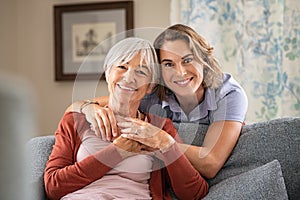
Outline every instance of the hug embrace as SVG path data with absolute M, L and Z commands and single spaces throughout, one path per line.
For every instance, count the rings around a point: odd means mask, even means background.
M 74 102 L 66 111 L 60 122 L 55 134 L 55 144 L 46 166 L 44 177 L 46 192 L 49 199 L 171 199 L 175 196 L 180 199 L 201 199 L 208 193 L 208 184 L 205 179 L 214 177 L 222 167 L 236 144 L 242 128 L 248 105 L 247 97 L 244 91 L 231 75 L 222 72 L 218 62 L 213 55 L 213 49 L 205 39 L 188 26 L 178 24 L 169 27 L 159 34 L 152 45 L 149 41 L 139 38 L 125 38 L 112 47 L 106 56 L 104 63 L 105 75 L 109 93 L 109 97 L 99 97 L 89 100 Z M 209 125 L 202 146 L 196 146 L 189 144 L 184 144 L 172 122 L 188 122 Z

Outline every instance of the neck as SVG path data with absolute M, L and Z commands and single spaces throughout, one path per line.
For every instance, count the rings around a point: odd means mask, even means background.
M 115 100 L 113 101 L 112 102 L 110 98 L 108 106 L 113 110 L 114 114 L 123 116 L 128 117 L 136 118 L 138 115 L 139 110 L 138 112 L 139 103 L 133 102 L 126 102 L 128 101 L 122 102 L 117 101 Z
M 203 87 L 199 87 L 195 94 L 190 95 L 180 96 L 181 95 L 176 95 L 176 97 L 179 103 L 181 108 L 184 112 L 188 114 L 189 113 L 197 106 L 203 101 L 204 97 L 205 91 Z

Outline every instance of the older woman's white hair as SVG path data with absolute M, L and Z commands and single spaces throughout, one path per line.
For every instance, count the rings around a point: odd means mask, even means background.
M 140 53 L 141 57 L 141 66 L 144 59 L 146 63 L 146 65 L 149 69 L 152 75 L 152 83 L 157 83 L 160 75 L 160 71 L 158 66 L 158 62 L 155 50 L 151 43 L 147 40 L 140 38 L 134 37 L 130 37 L 125 39 L 124 39 L 115 44 L 109 51 L 104 61 L 104 69 L 106 77 L 106 80 L 108 80 L 111 67 L 125 63 L 129 61 L 135 56 L 139 53 Z

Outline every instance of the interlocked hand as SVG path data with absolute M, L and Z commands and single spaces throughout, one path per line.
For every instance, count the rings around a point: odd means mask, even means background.
M 143 121 L 139 119 L 128 118 L 124 118 L 123 122 L 116 123 L 121 130 L 121 137 L 134 140 L 140 143 L 152 148 L 154 150 L 160 150 L 162 151 L 166 149 L 176 142 L 175 141 L 172 136 L 171 136 L 166 132 L 159 128 L 147 122 Z

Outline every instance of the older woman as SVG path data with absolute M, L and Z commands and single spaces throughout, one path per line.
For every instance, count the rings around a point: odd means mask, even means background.
M 127 38 L 113 46 L 107 55 L 104 63 L 109 92 L 109 99 L 107 107 L 113 111 L 119 123 L 120 136 L 113 139 L 113 142 L 100 140 L 90 128 L 89 124 L 82 113 L 69 112 L 64 115 L 55 134 L 55 144 L 46 166 L 44 177 L 46 192 L 50 199 L 165 199 L 172 199 L 167 186 L 171 186 L 177 197 L 184 199 L 198 199 L 206 195 L 209 185 L 193 167 L 178 146 L 176 139 L 176 130 L 170 120 L 148 115 L 141 114 L 138 109 L 141 100 L 146 94 L 151 92 L 153 85 L 157 82 L 156 57 L 154 50 L 149 42 L 138 38 Z M 121 134 L 134 131 L 147 137 L 146 145 L 127 138 Z M 132 124 L 140 124 L 141 127 L 135 126 L 131 127 Z

